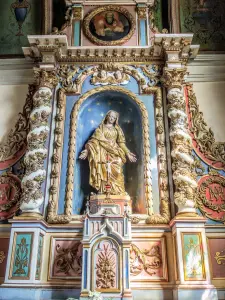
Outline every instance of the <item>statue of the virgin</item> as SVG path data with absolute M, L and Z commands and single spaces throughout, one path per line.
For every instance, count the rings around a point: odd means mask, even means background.
M 131 163 L 137 161 L 135 154 L 131 153 L 127 147 L 126 147 L 124 134 L 121 128 L 118 124 L 119 115 L 116 111 L 110 110 L 107 113 L 104 119 L 86 144 L 84 149 L 78 158 L 85 160 L 88 156 L 90 171 L 90 175 L 89 182 L 91 186 L 97 190 L 99 194 L 105 194 L 107 184 L 110 184 L 110 194 L 115 195 L 126 195 L 125 187 L 124 183 L 123 166 L 126 162 L 126 155 Z

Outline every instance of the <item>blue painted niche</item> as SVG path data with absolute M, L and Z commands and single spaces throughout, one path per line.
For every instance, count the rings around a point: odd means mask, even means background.
M 78 117 L 78 124 L 76 140 L 76 156 L 74 188 L 73 207 L 73 211 L 76 215 L 83 211 L 85 202 L 84 199 L 92 192 L 96 192 L 89 184 L 89 169 L 88 160 L 83 161 L 78 158 L 80 153 L 84 148 L 84 146 L 101 122 L 105 115 L 110 110 L 116 110 L 120 115 L 119 124 L 123 130 L 126 140 L 126 144 L 130 151 L 136 154 L 138 161 L 135 163 L 130 163 L 127 159 L 127 163 L 124 166 L 125 185 L 127 193 L 132 197 L 133 212 L 142 213 L 146 212 L 146 206 L 144 197 L 143 172 L 143 151 L 142 128 L 141 114 L 137 104 L 124 93 L 115 91 L 107 91 L 96 93 L 85 100 L 80 109 Z

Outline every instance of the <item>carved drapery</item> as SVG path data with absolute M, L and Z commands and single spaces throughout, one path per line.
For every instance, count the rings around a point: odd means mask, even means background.
M 23 214 L 28 213 L 34 217 L 40 214 L 39 209 L 44 200 L 42 185 L 46 177 L 46 172 L 44 164 L 48 151 L 46 147 L 46 142 L 48 138 L 50 128 L 48 120 L 52 110 L 51 104 L 52 96 L 52 89 L 57 82 L 54 72 L 39 69 L 35 69 L 35 77 L 39 86 L 33 98 L 33 108 L 30 115 L 30 130 L 27 137 L 27 151 L 25 155 L 24 162 L 26 169 L 25 175 L 22 180 L 22 191 L 21 202 L 22 200 L 21 209 Z
M 178 207 L 178 213 L 190 214 L 191 213 L 195 214 L 196 212 L 194 200 L 197 186 L 196 175 L 194 168 L 194 160 L 191 154 L 192 148 L 192 142 L 191 137 L 188 131 L 186 108 L 185 99 L 183 95 L 182 86 L 186 70 L 185 68 L 179 69 L 174 69 L 164 68 L 164 83 L 168 90 L 167 96 L 168 102 L 168 115 L 170 119 L 170 131 L 171 149 L 173 178 L 175 187 L 174 200 Z

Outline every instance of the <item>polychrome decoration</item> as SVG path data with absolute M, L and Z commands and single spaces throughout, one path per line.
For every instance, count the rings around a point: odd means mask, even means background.
M 33 237 L 33 233 L 29 233 L 26 232 L 22 233 L 15 233 L 14 237 L 14 241 L 13 250 L 11 258 L 10 277 L 12 279 L 18 279 L 25 280 L 30 278 L 31 259 L 32 255 Z
M 211 269 L 212 279 L 220 279 L 225 280 L 225 237 L 218 237 L 214 236 L 212 237 L 208 237 L 208 246 L 210 257 L 211 265 Z
M 192 234 L 190 233 L 182 233 L 182 247 L 184 267 L 184 276 L 185 280 L 189 281 L 201 280 L 205 280 L 205 269 L 204 264 L 203 251 L 201 233 Z
M 16 21 L 17 21 L 19 29 L 18 33 L 15 35 L 20 36 L 24 36 L 23 32 L 22 31 L 22 26 L 27 16 L 30 11 L 31 7 L 30 3 L 26 0 L 18 0 L 11 4 L 11 11 L 14 12 Z
M 4 175 L 0 176 L 0 220 L 5 220 L 13 216 L 18 209 L 19 209 L 20 203 L 19 198 L 20 200 L 21 192 L 21 183 L 18 177 L 15 176 L 11 174 L 6 174 L 8 175 Z
M 98 8 L 94 10 L 85 17 L 84 22 L 84 33 L 90 40 L 96 44 L 101 45 L 108 45 L 106 46 L 115 45 L 119 45 L 123 44 L 129 40 L 132 36 L 134 32 L 135 28 L 135 24 L 134 20 L 132 16 L 125 8 L 113 6 L 109 5 L 110 6 L 105 6 Z

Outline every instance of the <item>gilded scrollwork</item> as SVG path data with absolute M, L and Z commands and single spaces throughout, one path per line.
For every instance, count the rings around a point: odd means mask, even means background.
M 206 217 L 218 222 L 225 222 L 225 206 L 224 202 L 225 192 L 225 181 L 224 177 L 214 170 L 210 170 L 208 175 L 201 177 L 195 199 L 196 199 L 196 204 L 198 208 L 202 213 Z
M 200 111 L 196 96 L 193 90 L 193 85 L 187 85 L 188 106 L 189 110 L 190 118 L 189 123 L 190 131 L 192 135 L 193 139 L 196 144 L 195 149 L 196 147 L 197 153 L 201 156 L 204 161 L 205 159 L 208 164 L 215 168 L 220 169 L 225 169 L 225 142 L 216 142 L 212 129 L 208 127 L 204 119 L 203 113 Z
M 148 275 L 152 276 L 155 274 L 155 270 L 161 268 L 162 266 L 162 256 L 159 245 L 153 246 L 149 249 L 140 250 L 135 244 L 131 244 L 130 255 L 130 272 L 132 276 L 136 276 L 145 271 Z
M 19 117 L 14 128 L 10 131 L 8 135 L 3 141 L 0 146 L 0 162 L 4 162 L 11 159 L 13 164 L 16 162 L 13 158 L 15 157 L 17 152 L 21 150 L 23 150 L 21 154 L 18 158 L 17 160 L 23 155 L 26 149 L 26 139 L 29 129 L 29 118 L 32 107 L 32 98 L 35 90 L 35 86 L 33 85 L 29 85 L 29 88 L 25 104 L 23 108 L 23 112 L 19 113 Z M 8 168 L 11 165 L 7 165 Z
M 215 257 L 214 257 L 218 265 L 225 265 L 225 250 L 218 252 L 215 253 Z

